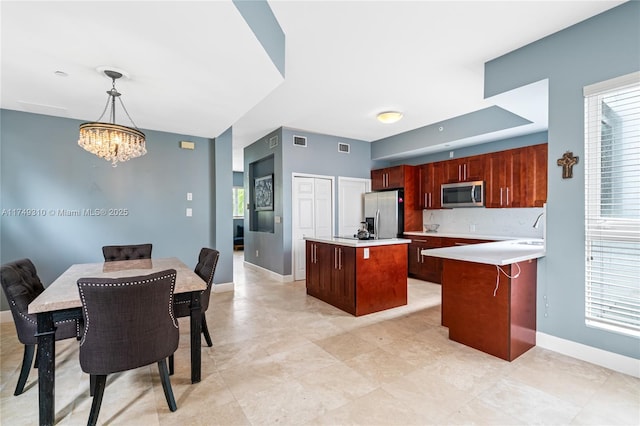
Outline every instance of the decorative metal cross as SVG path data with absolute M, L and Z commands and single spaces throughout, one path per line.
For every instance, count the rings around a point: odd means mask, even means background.
M 579 162 L 579 156 L 573 156 L 573 152 L 568 151 L 563 154 L 562 158 L 557 160 L 557 165 L 563 167 L 562 176 L 563 179 L 572 178 L 573 166 Z

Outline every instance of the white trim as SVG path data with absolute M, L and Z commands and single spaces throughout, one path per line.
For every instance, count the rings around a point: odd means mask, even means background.
M 0 311 L 0 323 L 6 323 L 13 322 L 13 317 L 10 310 L 3 310 L 5 311 Z
M 244 262 L 244 266 L 255 270 L 261 272 L 265 273 L 273 279 L 277 281 L 284 282 L 293 282 L 293 275 L 282 275 L 275 272 L 254 264 L 249 262 L 245 260 Z
M 228 282 L 226 283 L 214 283 L 212 287 L 212 291 L 215 293 L 231 292 L 234 291 L 234 283 L 232 282 Z
M 607 80 L 589 85 L 583 87 L 583 94 L 585 97 L 602 93 L 614 89 L 620 89 L 626 86 L 640 83 L 640 71 L 632 72 L 632 73 Z
M 540 347 L 591 363 L 625 374 L 635 377 L 640 378 L 640 360 L 571 341 L 560 338 L 543 333 L 537 331 L 536 336 L 536 345 Z

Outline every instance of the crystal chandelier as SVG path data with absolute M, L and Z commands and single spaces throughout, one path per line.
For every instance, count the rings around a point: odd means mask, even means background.
M 108 96 L 107 102 L 101 115 L 96 122 L 82 123 L 79 128 L 79 137 L 78 144 L 87 151 L 112 162 L 113 167 L 116 167 L 118 162 L 123 162 L 146 154 L 146 143 L 144 133 L 139 130 L 129 115 L 115 86 L 115 80 L 123 76 L 120 72 L 105 70 L 105 74 L 112 79 L 112 89 L 106 92 Z M 116 98 L 120 99 L 120 104 L 134 127 L 129 127 L 115 124 L 115 104 Z M 100 122 L 110 104 L 111 106 L 110 117 L 111 123 Z

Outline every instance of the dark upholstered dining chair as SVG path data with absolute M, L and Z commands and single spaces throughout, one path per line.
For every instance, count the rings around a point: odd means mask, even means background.
M 208 248 L 202 248 L 199 255 L 198 262 L 193 271 L 206 282 L 207 288 L 201 294 L 201 310 L 202 314 L 201 329 L 208 346 L 212 347 L 212 341 L 209 333 L 205 315 L 209 305 L 210 294 L 214 276 L 219 257 L 219 251 Z M 190 296 L 177 294 L 175 300 L 174 305 L 176 317 L 181 318 L 190 316 Z M 173 354 L 169 359 L 169 370 L 172 375 L 174 371 L 173 360 Z
M 19 395 L 23 392 L 29 373 L 34 356 L 37 340 L 36 334 L 37 330 L 36 314 L 28 314 L 28 305 L 40 294 L 44 291 L 44 287 L 31 260 L 26 258 L 2 265 L 0 269 L 0 279 L 3 289 L 8 300 L 19 340 L 24 346 L 22 366 L 14 395 Z M 77 320 L 64 320 L 54 322 L 56 328 L 55 339 L 60 340 L 78 336 Z M 35 366 L 37 369 L 37 356 Z
M 103 246 L 102 249 L 105 262 L 126 260 L 145 259 L 150 259 L 152 251 L 152 244 L 141 244 L 137 245 L 119 245 Z
M 77 283 L 81 301 L 85 323 L 84 332 L 81 339 L 79 354 L 81 369 L 91 376 L 93 399 L 88 424 L 93 425 L 97 422 L 108 374 L 135 369 L 144 366 L 157 363 L 166 400 L 171 411 L 177 409 L 169 377 L 166 360 L 178 348 L 179 330 L 173 307 L 173 296 L 176 279 L 176 270 L 171 269 L 147 275 L 118 278 L 80 278 Z

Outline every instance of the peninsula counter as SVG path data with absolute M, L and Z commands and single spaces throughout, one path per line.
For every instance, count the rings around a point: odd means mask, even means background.
M 537 259 L 545 256 L 544 240 L 535 239 L 518 239 L 507 241 L 495 242 L 435 249 L 422 251 L 423 255 L 443 258 L 442 289 L 442 325 L 449 328 L 450 339 L 506 360 L 511 361 L 536 345 L 536 309 Z

